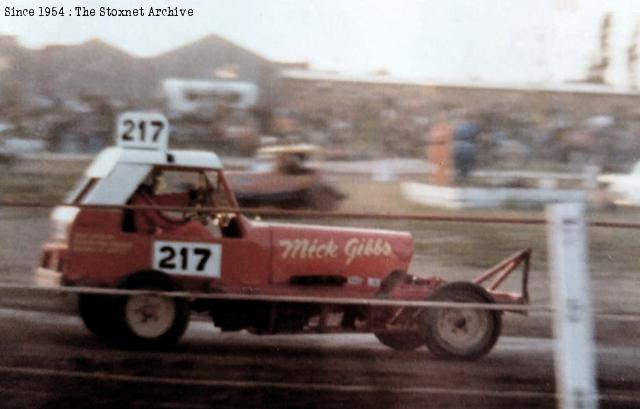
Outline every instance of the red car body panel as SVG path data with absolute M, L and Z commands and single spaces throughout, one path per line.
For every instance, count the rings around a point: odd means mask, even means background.
M 63 282 L 74 285 L 115 286 L 129 274 L 153 269 L 153 243 L 157 241 L 184 242 L 220 244 L 222 249 L 220 277 L 212 279 L 186 275 L 174 276 L 187 288 L 205 291 L 210 290 L 276 293 L 295 295 L 307 283 L 318 284 L 317 280 L 305 282 L 305 278 L 328 278 L 329 282 L 321 281 L 318 293 L 326 293 L 324 285 L 334 285 L 330 294 L 336 297 L 340 293 L 369 296 L 376 292 L 382 280 L 394 270 L 407 271 L 412 253 L 412 239 L 409 233 L 376 230 L 253 222 L 244 217 L 240 218 L 240 237 L 217 237 L 201 225 L 200 221 L 192 220 L 180 229 L 150 233 L 128 233 L 122 231 L 123 210 L 95 209 L 81 209 L 70 227 L 66 267 L 63 272 Z M 303 288 L 303 293 L 308 294 L 310 288 Z
M 272 283 L 279 284 L 290 282 L 292 277 L 305 276 L 328 276 L 333 275 L 345 277 L 350 288 L 360 290 L 366 293 L 372 293 L 378 287 L 381 280 L 394 270 L 407 271 L 412 251 L 412 240 L 410 234 L 397 232 L 294 225 L 272 225 L 273 254 Z

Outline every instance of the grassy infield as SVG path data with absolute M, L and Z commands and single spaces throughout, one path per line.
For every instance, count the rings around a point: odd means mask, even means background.
M 470 267 L 482 268 L 520 248 L 530 247 L 534 250 L 536 270 L 546 271 L 546 234 L 544 226 L 482 224 L 468 223 L 416 222 L 386 222 L 389 227 L 409 229 L 414 232 L 416 254 L 437 255 L 446 264 L 458 264 Z M 465 210 L 461 211 L 426 208 L 406 202 L 402 197 L 400 186 L 396 184 L 364 184 L 344 183 L 342 187 L 350 196 L 343 206 L 349 210 L 368 210 L 384 212 L 417 213 L 457 215 L 472 215 L 494 217 L 512 217 L 545 218 L 544 210 L 505 210 L 501 209 L 481 210 Z M 608 275 L 616 271 L 635 271 L 639 266 L 640 253 L 638 249 L 640 242 L 640 230 L 599 228 L 589 228 L 589 247 L 591 270 L 597 275 L 601 274 Z M 629 208 L 611 210 L 589 210 L 587 217 L 592 220 L 637 221 L 640 211 Z M 386 223 L 376 222 L 381 226 Z

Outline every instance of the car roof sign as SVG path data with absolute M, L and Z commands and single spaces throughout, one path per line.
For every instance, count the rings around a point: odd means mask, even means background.
M 116 128 L 116 145 L 126 149 L 142 149 L 166 151 L 168 146 L 169 132 L 169 124 L 167 119 L 163 114 L 156 112 L 149 112 L 138 111 L 134 112 L 125 112 L 120 114 L 117 119 Z

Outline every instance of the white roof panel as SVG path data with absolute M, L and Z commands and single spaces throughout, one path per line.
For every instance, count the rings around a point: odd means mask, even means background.
M 148 164 L 137 164 L 119 163 L 108 176 L 101 180 L 82 202 L 86 204 L 92 204 L 115 205 L 125 204 L 152 169 L 152 166 Z
M 96 158 L 86 171 L 85 176 L 92 178 L 102 178 L 106 176 L 119 164 L 171 165 L 183 167 L 205 168 L 212 169 L 222 169 L 222 164 L 219 158 L 215 153 L 202 151 L 180 150 L 159 151 L 153 150 L 131 149 L 125 149 L 118 147 L 111 147 L 103 150 Z

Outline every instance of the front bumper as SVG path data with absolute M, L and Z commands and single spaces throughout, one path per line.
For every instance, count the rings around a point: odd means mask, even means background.
M 34 270 L 33 285 L 40 287 L 57 287 L 61 286 L 62 280 L 62 273 L 54 270 L 42 267 L 39 267 Z
M 52 292 L 48 291 L 43 293 L 36 299 L 31 298 L 24 301 L 31 308 L 43 311 L 51 311 L 74 314 L 77 313 L 77 295 L 66 292 Z M 33 280 L 33 284 L 38 287 L 51 288 L 62 287 L 62 273 L 54 270 L 42 267 L 39 267 L 34 270 Z

